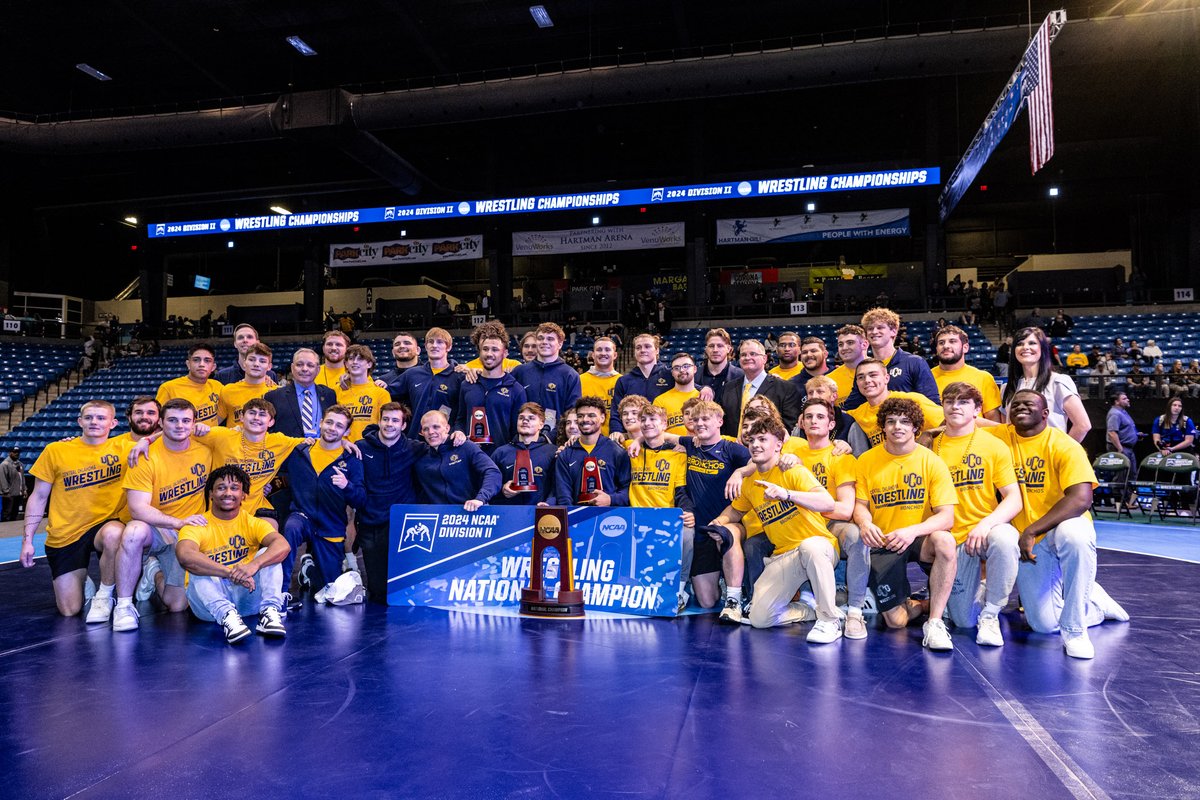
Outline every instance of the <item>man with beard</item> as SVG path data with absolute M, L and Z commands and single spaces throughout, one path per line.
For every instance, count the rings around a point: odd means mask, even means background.
M 161 406 L 155 398 L 148 396 L 140 396 L 133 399 L 130 403 L 127 410 L 127 418 L 130 430 L 115 438 L 126 440 L 134 444 L 158 431 L 161 412 Z
M 830 370 L 828 363 L 828 353 L 825 343 L 820 337 L 808 336 L 800 342 L 799 359 L 803 369 L 795 374 L 790 380 L 796 385 L 800 395 L 801 407 L 808 399 L 807 387 L 808 381 L 815 377 L 825 376 Z
M 405 371 L 418 365 L 421 348 L 415 336 L 407 332 L 401 332 L 394 337 L 392 345 L 392 352 L 395 368 L 377 375 L 377 384 L 381 382 L 391 392 Z
M 999 388 L 991 374 L 966 364 L 965 357 L 970 348 L 967 334 L 957 326 L 947 325 L 938 331 L 934 340 L 935 350 L 939 364 L 932 371 L 939 393 L 944 391 L 945 387 L 954 382 L 964 382 L 973 386 L 979 391 L 982 398 L 982 414 L 986 419 L 1001 422 L 1001 400 Z
M 345 373 L 344 356 L 351 343 L 349 336 L 339 330 L 326 331 L 323 337 L 322 346 L 324 361 L 315 379 L 315 383 L 337 391 L 342 377 Z
M 799 335 L 790 331 L 780 334 L 777 343 L 776 356 L 779 363 L 768 373 L 784 380 L 791 380 L 804 371 L 804 367 L 800 359 L 801 341 Z
M 470 438 L 475 421 L 473 415 L 475 409 L 483 408 L 491 442 L 477 442 L 480 449 L 488 456 L 499 446 L 510 441 L 516 433 L 517 410 L 527 401 L 524 388 L 505 367 L 508 335 L 504 325 L 498 321 L 489 321 L 475 328 L 471 338 L 477 350 L 481 370 L 475 382 L 464 382 L 460 387 L 455 429 Z
M 564 448 L 558 455 L 555 468 L 554 504 L 563 506 L 584 504 L 604 507 L 629 505 L 629 487 L 631 480 L 631 460 L 624 448 L 600 434 L 606 413 L 604 399 L 594 397 L 582 397 L 576 402 L 575 407 L 580 434 L 577 442 Z M 580 502 L 579 494 L 585 461 L 589 456 L 596 459 L 602 488 L 594 500 Z

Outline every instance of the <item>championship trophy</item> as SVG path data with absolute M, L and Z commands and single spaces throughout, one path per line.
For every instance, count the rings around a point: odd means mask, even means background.
M 587 456 L 583 462 L 579 491 L 577 502 L 583 504 L 594 502 L 598 495 L 603 489 L 601 475 L 599 467 L 599 460 L 593 456 Z
M 560 507 L 537 507 L 535 515 L 535 533 L 533 539 L 529 587 L 522 589 L 520 612 L 525 615 L 563 618 L 582 617 L 584 612 L 582 591 L 574 588 L 571 542 L 567 532 L 567 509 Z M 559 554 L 559 589 L 555 599 L 547 599 L 543 583 L 542 556 L 547 548 L 554 548 Z
M 489 444 L 493 441 L 490 436 L 486 412 L 484 407 L 474 407 L 471 412 L 469 441 L 479 444 Z
M 533 492 L 538 490 L 534 477 L 530 451 L 518 449 L 515 455 L 513 478 L 509 485 L 509 489 L 514 492 Z

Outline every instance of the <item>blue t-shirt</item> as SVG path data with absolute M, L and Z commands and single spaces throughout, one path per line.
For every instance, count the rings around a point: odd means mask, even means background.
M 694 437 L 684 436 L 679 439 L 680 446 L 684 448 L 687 456 L 687 478 L 686 489 L 694 504 L 697 525 L 707 524 L 721 513 L 728 504 L 724 494 L 724 487 L 732 473 L 749 462 L 749 450 L 739 443 L 723 439 L 712 445 L 703 446 L 696 443 Z
M 1152 428 L 1152 433 L 1159 435 L 1161 444 L 1168 447 L 1178 445 L 1188 436 L 1196 437 L 1196 429 L 1192 420 L 1187 415 L 1182 415 L 1175 426 L 1166 427 L 1163 416 L 1155 418 Z M 1121 440 L 1124 445 L 1125 440 L 1122 436 Z

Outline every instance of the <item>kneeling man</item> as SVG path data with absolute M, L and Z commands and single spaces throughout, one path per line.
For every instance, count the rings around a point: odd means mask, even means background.
M 245 513 L 241 507 L 250 488 L 250 477 L 239 465 L 225 465 L 212 471 L 206 483 L 206 525 L 186 525 L 179 530 L 176 558 L 189 575 L 187 598 L 192 612 L 201 620 L 218 622 L 222 626 L 227 642 L 234 644 L 250 636 L 250 631 L 241 617 L 247 614 L 258 614 L 257 632 L 267 636 L 282 637 L 287 633 L 281 619 L 282 601 L 282 562 L 290 550 L 287 540 L 265 520 Z

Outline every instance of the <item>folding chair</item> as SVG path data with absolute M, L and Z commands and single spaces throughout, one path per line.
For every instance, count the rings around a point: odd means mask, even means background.
M 1123 513 L 1132 519 L 1132 514 L 1126 502 L 1131 493 L 1129 480 L 1131 465 L 1130 459 L 1121 452 L 1105 452 L 1096 458 L 1092 465 L 1097 477 L 1098 485 L 1093 493 L 1092 512 L 1108 511 L 1116 513 L 1118 521 Z
M 1154 476 L 1154 493 L 1158 501 L 1158 513 L 1161 520 L 1165 520 L 1168 512 L 1175 517 L 1184 516 L 1183 512 L 1187 511 L 1193 525 L 1197 522 L 1197 507 L 1200 502 L 1200 486 L 1197 479 L 1200 474 L 1200 458 L 1193 454 L 1176 452 L 1165 456 L 1160 456 L 1161 462 Z

